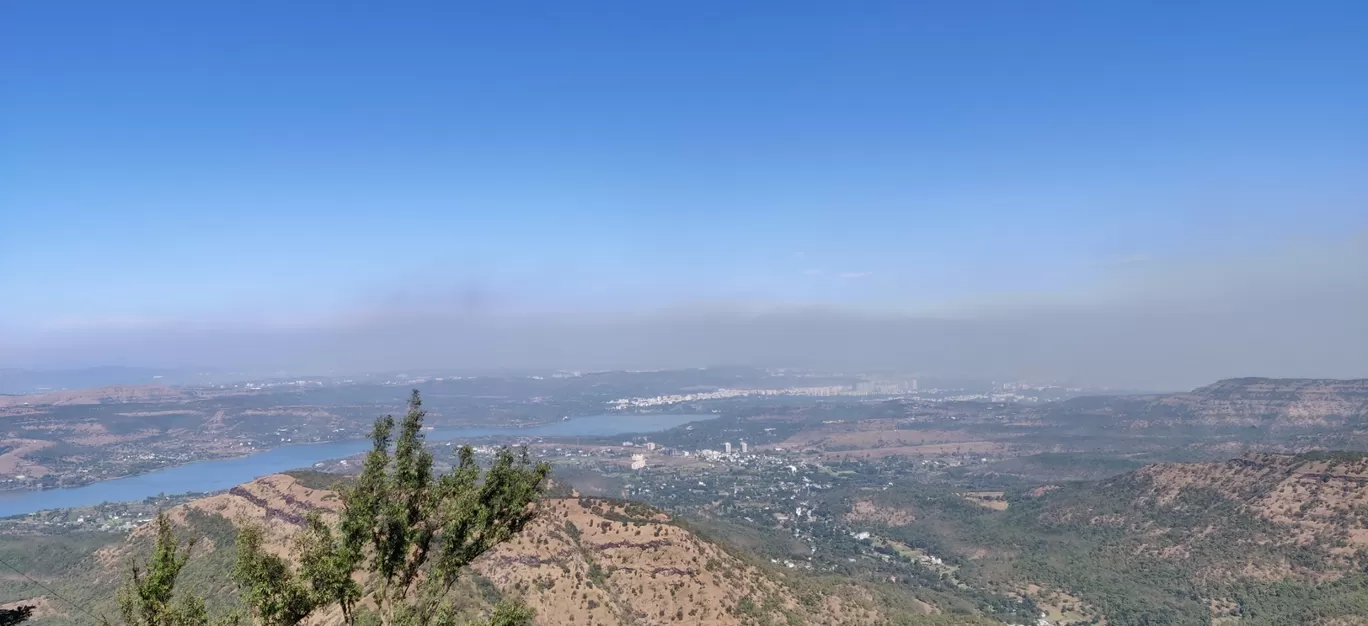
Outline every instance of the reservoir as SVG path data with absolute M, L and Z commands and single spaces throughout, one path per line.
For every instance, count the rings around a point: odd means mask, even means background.
M 320 461 L 347 457 L 369 450 L 372 443 L 367 439 L 323 443 L 286 445 L 238 458 L 197 462 L 133 476 L 108 480 L 77 487 L 30 491 L 0 493 L 0 518 L 48 509 L 95 505 L 99 503 L 138 500 L 161 494 L 219 491 L 267 475 L 293 469 L 307 468 Z M 602 436 L 663 431 L 686 423 L 712 419 L 717 415 L 601 415 L 555 422 L 528 428 L 471 427 L 437 428 L 423 432 L 428 442 L 451 441 L 455 442 L 482 437 L 555 437 Z

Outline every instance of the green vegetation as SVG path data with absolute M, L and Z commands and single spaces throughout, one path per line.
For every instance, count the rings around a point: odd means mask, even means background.
M 162 513 L 156 520 L 156 541 L 152 556 L 142 565 L 134 565 L 130 570 L 124 586 L 120 589 L 118 597 L 123 623 L 127 626 L 195 626 L 209 623 L 203 599 L 198 594 L 176 593 L 177 578 L 188 562 L 196 541 L 192 539 L 182 548 L 167 517 Z
M 726 540 L 722 548 L 794 590 L 808 615 L 828 610 L 830 597 L 854 598 L 843 610 L 875 610 L 893 625 L 1033 623 L 1044 613 L 1054 623 L 1275 625 L 1312 623 L 1368 612 L 1368 552 L 1352 550 L 1368 516 L 1358 485 L 1362 453 L 1316 452 L 1297 459 L 1322 462 L 1275 494 L 1259 463 L 1230 462 L 1214 477 L 1187 467 L 1160 481 L 1149 471 L 1117 476 L 1155 461 L 1207 461 L 1259 449 L 1306 449 L 1331 445 L 1368 450 L 1368 434 L 1352 422 L 1307 429 L 1269 419 L 1283 409 L 1228 408 L 1229 387 L 1176 396 L 1087 398 L 1030 407 L 995 403 L 753 398 L 672 406 L 666 412 L 725 411 L 720 417 L 652 435 L 574 438 L 616 449 L 587 451 L 550 441 L 536 452 L 565 465 L 555 492 L 620 496 L 652 504 L 583 496 L 579 502 L 631 536 L 647 535 L 661 510 L 698 535 Z M 0 554 L 37 579 L 0 579 L 0 602 L 36 598 L 46 585 L 92 613 L 116 615 L 105 558 L 143 555 L 122 596 L 137 624 L 203 623 L 210 618 L 290 625 L 310 616 L 357 624 L 526 623 L 527 610 L 503 601 L 490 582 L 463 572 L 469 560 L 516 532 L 525 521 L 526 499 L 553 488 L 527 456 L 504 451 L 484 473 L 465 452 L 453 458 L 451 474 L 439 477 L 421 442 L 422 410 L 416 396 L 407 418 L 382 420 L 370 431 L 376 444 L 359 478 L 306 470 L 289 473 L 305 488 L 334 490 L 346 509 L 340 520 L 310 518 L 291 546 L 269 545 L 271 534 L 189 508 L 171 539 L 138 533 L 129 549 L 104 551 L 96 568 L 89 553 L 123 535 L 84 532 L 94 529 L 125 530 L 173 502 L 162 498 L 138 508 L 112 504 L 8 519 L 11 536 L 0 538 Z M 200 418 L 157 404 L 47 408 L 41 417 L 18 417 L 13 437 L 53 440 L 52 423 L 87 420 L 113 433 L 148 436 L 112 445 L 60 442 L 29 454 L 52 471 L 28 486 L 159 467 L 199 455 L 162 429 L 189 427 L 223 411 L 214 423 L 255 446 L 362 436 L 379 401 L 358 385 L 290 393 L 338 403 L 329 419 L 251 418 L 247 412 L 282 406 L 265 394 L 182 399 Z M 572 378 L 423 382 L 443 413 L 542 420 L 601 411 L 605 400 L 695 387 L 694 375 L 601 373 Z M 904 454 L 837 455 L 870 444 L 845 430 L 898 431 L 905 443 L 951 441 L 952 448 Z M 566 521 L 555 528 L 584 552 L 589 586 L 614 586 L 622 576 L 582 540 L 591 529 Z M 727 610 L 747 623 L 800 624 L 799 614 L 763 593 Z M 648 470 L 628 472 L 617 444 L 626 438 L 656 443 Z M 705 462 L 678 454 L 744 439 L 751 453 Z M 698 558 L 694 569 L 734 581 L 738 573 L 720 558 Z M 51 611 L 40 605 L 33 622 L 86 619 L 72 610 Z M 540 403 L 542 395 L 569 391 L 575 400 Z M 733 385 L 735 374 L 708 373 L 718 385 Z M 996 493 L 975 504 L 969 494 L 1004 491 L 1002 511 Z M 203 431 L 199 444 L 221 442 L 217 431 Z M 551 590 L 556 580 L 538 579 L 528 589 Z M 1277 392 L 1265 400 L 1288 403 L 1293 396 Z M 520 391 L 536 391 L 538 402 L 527 402 Z M 184 539 L 198 538 L 192 555 Z
M 259 526 L 249 525 L 240 530 L 237 540 L 237 562 L 232 574 L 245 604 L 251 608 L 255 622 L 264 626 L 287 626 L 298 623 L 312 613 L 320 602 L 320 597 L 302 580 L 292 574 L 289 564 L 278 556 L 263 551 L 263 531 Z
M 47 535 L 28 535 L 13 537 L 0 537 L 0 559 L 17 569 L 39 579 L 64 577 L 69 575 L 83 564 L 92 552 L 118 538 L 118 534 L 102 532 L 70 532 L 59 536 Z
M 534 517 L 533 501 L 542 494 L 550 467 L 503 449 L 489 469 L 482 472 L 470 447 L 461 448 L 457 464 L 447 475 L 434 476 L 432 455 L 423 447 L 421 398 L 415 390 L 396 439 L 393 434 L 396 424 L 390 415 L 377 421 L 372 433 L 373 447 L 357 480 L 343 491 L 344 507 L 336 529 L 314 514 L 295 546 L 298 570 L 283 558 L 266 552 L 262 529 L 248 525 L 231 537 L 217 537 L 216 545 L 236 544 L 236 562 L 232 571 L 242 608 L 221 614 L 219 621 L 236 623 L 244 615 L 260 626 L 291 626 L 328 607 L 338 607 L 346 624 L 379 624 L 383 626 L 455 626 L 461 613 L 450 594 L 466 564 L 516 534 Z M 211 623 L 203 596 L 178 590 L 181 574 L 188 566 L 194 539 L 182 546 L 165 515 L 160 515 L 151 558 L 132 568 L 118 599 L 124 626 L 199 626 Z M 523 607 L 500 601 L 487 624 L 513 626 L 530 623 L 531 612 Z
M 1241 625 L 1294 625 L 1336 617 L 1368 614 L 1368 575 L 1360 574 L 1364 557 L 1331 557 L 1328 542 L 1299 545 L 1274 523 L 1245 511 L 1242 503 L 1263 485 L 1227 493 L 1199 483 L 1178 490 L 1172 500 L 1160 506 L 1151 499 L 1156 485 L 1144 476 L 1126 476 L 1101 482 L 1065 485 L 1038 498 L 1009 492 L 1010 509 L 996 512 L 968 503 L 946 487 L 903 483 L 869 496 L 881 505 L 916 510 L 917 520 L 901 526 L 876 526 L 877 536 L 941 556 L 954 573 L 948 582 L 944 574 L 919 578 L 917 594 L 930 589 L 969 600 L 982 612 L 1003 617 L 1005 608 L 988 592 L 1023 593 L 1028 585 L 1067 591 L 1086 605 L 1084 624 L 1104 615 L 1108 624 L 1120 626 L 1210 624 L 1214 616 L 1238 618 Z M 1239 576 L 1248 568 L 1283 573 L 1275 582 L 1252 582 Z M 1300 460 L 1359 458 L 1353 455 L 1307 455 Z M 893 559 L 904 556 L 897 549 L 875 549 Z
M 1355 573 L 1335 581 L 1322 584 L 1300 584 L 1286 581 L 1266 584 L 1247 584 L 1232 590 L 1231 597 L 1240 608 L 1242 626 L 1295 626 L 1338 617 L 1368 615 L 1368 575 Z

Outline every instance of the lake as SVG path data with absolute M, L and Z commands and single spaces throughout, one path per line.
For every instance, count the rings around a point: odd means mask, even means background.
M 0 518 L 48 509 L 87 506 L 107 502 L 140 500 L 161 494 L 219 491 L 267 475 L 293 469 L 306 468 L 320 461 L 347 457 L 369 450 L 372 445 L 368 439 L 323 443 L 286 445 L 237 458 L 196 462 L 129 477 L 108 480 L 77 487 L 30 491 L 0 493 Z M 658 432 L 691 422 L 713 419 L 717 415 L 599 415 L 522 428 L 472 427 L 437 428 L 423 432 L 429 442 L 452 441 L 485 437 L 555 437 L 598 436 Z

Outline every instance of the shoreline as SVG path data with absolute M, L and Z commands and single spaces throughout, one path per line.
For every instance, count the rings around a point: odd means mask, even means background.
M 290 443 L 272 448 L 262 448 L 243 455 L 220 455 L 196 461 L 180 463 L 116 478 L 106 478 L 77 485 L 36 489 L 0 490 L 0 518 L 41 510 L 68 508 L 108 501 L 113 502 L 135 500 L 159 494 L 174 494 L 191 491 L 211 491 L 227 488 L 263 475 L 293 469 L 304 469 L 320 462 L 351 457 L 369 450 L 371 440 L 351 438 L 324 442 Z M 628 415 L 601 414 L 572 420 L 498 427 L 436 427 L 423 433 L 430 442 L 530 436 L 551 438 L 583 436 L 614 436 L 619 434 L 663 432 L 691 422 L 715 419 L 718 414 Z
M 131 478 L 203 462 L 222 461 L 244 458 L 289 446 L 304 446 L 368 440 L 363 432 L 360 437 L 345 437 L 299 442 L 290 442 L 275 446 L 254 448 L 249 451 L 207 455 L 203 457 L 182 461 L 122 474 L 112 475 L 49 486 L 20 487 L 0 486 L 0 498 L 10 494 L 35 493 L 63 489 L 75 489 L 102 482 Z M 460 429 L 464 428 L 477 429 L 519 429 L 540 427 L 560 423 L 560 419 L 536 422 L 526 422 L 515 425 L 469 424 L 445 426 L 425 426 L 424 433 L 442 429 Z M 64 443 L 59 440 L 54 443 Z

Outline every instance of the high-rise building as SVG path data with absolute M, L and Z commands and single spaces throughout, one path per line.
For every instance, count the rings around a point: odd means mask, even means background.
M 740 450 L 742 454 L 744 454 L 748 453 L 748 443 L 744 441 L 740 442 Z
M 724 445 L 724 453 L 730 454 L 732 451 L 732 444 L 729 442 L 725 442 Z

